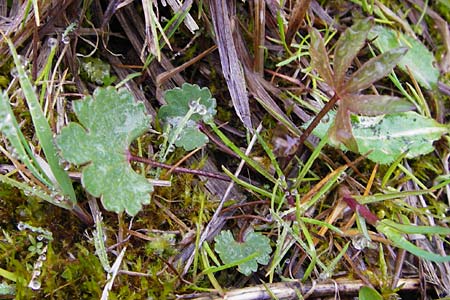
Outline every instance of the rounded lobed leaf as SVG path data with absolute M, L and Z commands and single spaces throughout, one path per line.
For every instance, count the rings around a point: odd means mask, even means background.
M 198 130 L 198 121 L 211 122 L 216 113 L 216 101 L 212 96 L 208 88 L 201 88 L 197 85 L 185 83 L 182 87 L 166 91 L 164 97 L 167 103 L 161 107 L 158 113 L 159 119 L 170 126 L 169 137 L 174 138 L 176 147 L 182 147 L 187 151 L 204 146 L 208 141 L 208 137 Z M 186 120 L 186 116 L 190 117 Z
M 201 88 L 197 85 L 193 84 L 184 83 L 181 88 L 176 88 L 166 91 L 163 98 L 166 100 L 167 104 L 162 106 L 158 112 L 158 116 L 161 121 L 166 122 L 173 118 L 185 116 L 188 112 L 193 102 L 191 101 L 198 101 L 198 103 L 204 107 L 204 110 L 194 113 L 190 119 L 196 122 L 201 121 L 207 122 L 211 120 L 216 113 L 216 101 L 212 96 L 208 88 Z
M 258 263 L 264 265 L 268 264 L 271 252 L 270 241 L 267 237 L 259 233 L 251 232 L 247 235 L 244 242 L 240 243 L 235 241 L 230 230 L 222 231 L 222 232 L 215 237 L 215 250 L 219 255 L 224 264 L 233 264 L 239 261 L 244 260 L 251 256 L 254 257 L 238 265 L 238 271 L 247 276 L 256 271 L 258 267 Z
M 105 208 L 118 213 L 125 211 L 132 216 L 138 213 L 142 204 L 148 204 L 150 200 L 149 194 L 153 189 L 151 184 L 142 176 L 135 173 L 128 162 L 127 155 L 129 146 L 132 141 L 149 129 L 151 118 L 145 112 L 144 104 L 135 102 L 131 93 L 126 90 L 117 90 L 112 87 L 96 89 L 93 95 L 74 102 L 73 107 L 81 125 L 73 122 L 63 129 L 56 139 L 57 144 L 64 159 L 77 165 L 88 164 L 82 168 L 82 184 L 92 196 L 100 197 Z

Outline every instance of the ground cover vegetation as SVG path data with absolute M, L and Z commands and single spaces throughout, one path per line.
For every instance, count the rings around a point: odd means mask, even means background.
M 306 0 L 198 1 L 0 0 L 0 241 L 0 299 L 325 299 L 329 297 L 369 299 L 448 299 L 450 292 L 449 220 L 450 190 L 449 152 L 450 40 L 450 4 L 446 1 L 324 1 Z

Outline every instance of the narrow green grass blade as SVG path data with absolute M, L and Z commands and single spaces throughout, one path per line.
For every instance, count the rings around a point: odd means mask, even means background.
M 444 256 L 431 252 L 427 251 L 416 246 L 407 240 L 403 233 L 396 228 L 398 224 L 396 224 L 394 228 L 391 223 L 386 221 L 382 219 L 376 227 L 379 232 L 385 234 L 387 238 L 391 241 L 393 245 L 397 247 L 405 250 L 423 259 L 435 262 L 450 262 L 450 256 Z
M 302 222 L 325 227 L 335 232 L 340 235 L 344 235 L 344 232 L 337 227 L 330 224 L 329 223 L 314 219 L 305 217 L 301 217 L 299 218 Z
M 336 257 L 331 261 L 320 275 L 319 277 L 321 277 L 324 279 L 330 278 L 332 275 L 334 269 L 335 269 L 342 257 L 346 252 L 350 244 L 350 242 L 348 242 L 342 249 Z
M 383 223 L 387 226 L 389 226 L 394 228 L 403 233 L 408 234 L 431 234 L 446 235 L 450 235 L 450 228 L 447 228 L 439 226 L 423 226 L 411 225 L 395 223 L 395 222 L 385 219 L 387 220 L 383 220 Z
M 4 37 L 8 44 L 14 60 L 18 74 L 18 78 L 20 82 L 31 115 L 38 139 L 44 152 L 46 158 L 52 172 L 63 194 L 69 197 L 72 202 L 76 203 L 76 196 L 70 179 L 68 175 L 59 164 L 59 160 L 53 140 L 53 134 L 39 103 L 32 84 L 20 62 L 19 57 L 13 44 L 10 40 Z
M 41 106 L 43 106 L 44 100 L 46 94 L 48 81 L 50 74 L 53 59 L 56 53 L 58 43 L 56 39 L 52 38 L 48 40 L 50 41 L 54 41 L 54 42 L 51 46 L 50 44 L 51 49 L 48 57 L 42 72 L 38 79 L 37 77 L 36 83 L 37 82 L 42 81 L 40 97 L 40 102 Z
M 268 145 L 264 140 L 259 133 L 256 133 L 258 140 L 260 144 L 263 148 L 270 160 L 278 176 L 282 188 L 287 189 L 287 185 L 284 174 L 279 165 L 275 156 L 275 155 Z
M 220 131 L 214 123 L 210 122 L 208 124 L 222 141 L 228 147 L 232 150 L 251 167 L 266 178 L 267 179 L 273 183 L 277 181 L 271 174 L 260 165 L 252 159 L 250 158 L 235 145 L 234 144 L 230 139 Z
M 302 221 L 301 223 L 300 217 L 298 209 L 296 213 L 297 217 L 297 225 L 302 231 L 303 235 L 306 239 L 309 250 L 310 256 L 311 256 L 311 260 L 309 264 L 304 273 L 302 280 L 304 282 L 309 278 L 314 269 L 316 265 L 317 259 L 317 253 L 316 248 L 310 233 L 308 229 Z M 297 199 L 297 203 L 299 204 L 299 202 Z
M 14 282 L 16 282 L 18 276 L 14 273 L 8 271 L 2 268 L 0 268 L 0 276 L 6 279 L 10 280 Z
M 204 274 L 216 273 L 216 272 L 231 268 L 236 267 L 254 259 L 258 257 L 259 253 L 257 252 L 255 252 L 246 257 L 235 261 L 231 263 L 225 264 L 221 266 L 215 267 L 211 267 L 206 269 L 201 273 Z
M 7 184 L 20 189 L 26 194 L 37 197 L 52 204 L 62 208 L 70 210 L 72 208 L 68 203 L 67 201 L 59 201 L 55 200 L 55 198 L 36 187 L 33 187 L 29 185 L 15 180 L 7 176 L 0 174 L 0 182 Z
M 208 250 L 204 248 L 201 249 L 201 256 L 200 256 L 203 266 L 205 270 L 209 270 L 213 267 L 210 267 L 207 252 L 208 251 L 212 253 L 212 251 L 208 246 Z M 223 293 L 223 290 L 219 283 L 215 277 L 213 272 L 207 272 L 206 274 L 212 285 L 219 293 Z M 207 244 L 207 242 L 206 241 L 203 245 Z
M 308 172 L 311 168 L 314 162 L 319 156 L 323 147 L 327 144 L 328 140 L 328 135 L 325 135 L 314 149 L 314 150 L 301 170 L 298 175 L 292 187 L 292 189 L 298 189 L 301 183 L 303 182 L 304 178 Z
M 1 92 L 0 97 L 0 132 L 7 138 L 15 153 L 16 158 L 19 159 L 36 178 L 49 187 L 53 185 L 35 160 L 32 152 L 26 140 L 21 131 L 10 105 L 8 96 L 6 92 Z
M 273 198 L 273 194 L 272 193 L 260 188 L 253 185 L 242 180 L 235 176 L 234 175 L 234 174 L 224 167 L 222 167 L 223 170 L 226 175 L 230 177 L 233 181 L 247 189 L 248 189 L 256 193 L 261 195 L 261 196 Z
M 276 268 L 279 267 L 282 261 L 287 253 L 296 242 L 294 239 L 290 239 L 287 243 L 286 240 L 290 231 L 288 223 L 284 223 L 282 227 L 281 235 L 278 231 L 278 238 L 276 242 L 276 247 L 273 255 L 273 259 L 267 272 L 265 276 L 269 276 L 269 282 L 273 282 L 274 277 Z M 271 213 L 272 215 L 277 213 L 272 210 Z M 277 220 L 282 218 L 277 215 Z

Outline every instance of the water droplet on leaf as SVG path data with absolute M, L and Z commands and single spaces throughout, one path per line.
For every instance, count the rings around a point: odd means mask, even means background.
M 47 44 L 49 48 L 53 48 L 53 47 L 57 46 L 58 41 L 56 41 L 58 40 L 54 38 L 50 38 L 47 40 Z
M 36 279 L 33 279 L 29 282 L 28 287 L 34 290 L 39 290 L 41 286 L 41 282 L 40 281 Z

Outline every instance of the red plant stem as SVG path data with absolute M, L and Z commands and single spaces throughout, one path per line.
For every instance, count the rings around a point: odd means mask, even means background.
M 319 112 L 310 124 L 305 130 L 300 137 L 298 142 L 299 146 L 299 150 L 300 150 L 306 140 L 311 133 L 319 123 L 321 120 L 330 110 L 336 103 L 340 98 L 337 94 L 336 92 L 333 96 Z
M 232 180 L 228 177 L 219 173 L 190 169 L 189 168 L 177 167 L 173 168 L 174 166 L 154 161 L 155 160 L 153 160 L 129 154 L 127 158 L 131 161 L 139 162 L 147 164 L 151 166 L 167 169 L 173 169 L 173 172 L 183 173 L 187 173 L 202 176 L 221 180 L 226 181 L 230 181 Z
M 358 201 L 349 195 L 345 195 L 344 194 L 343 199 L 350 208 L 352 211 L 356 212 L 363 217 L 366 221 L 368 223 L 374 226 L 376 226 L 376 224 L 379 220 L 377 216 L 370 211 L 367 207 L 367 206 L 361 204 L 357 202 Z

